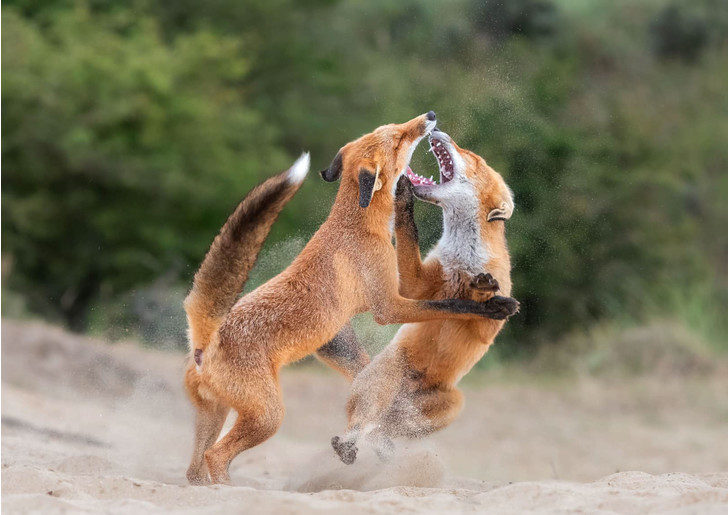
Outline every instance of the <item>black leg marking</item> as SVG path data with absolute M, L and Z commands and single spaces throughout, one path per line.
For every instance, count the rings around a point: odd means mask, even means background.
M 478 302 L 466 299 L 453 299 L 424 301 L 430 308 L 462 314 L 476 314 L 488 318 L 498 320 L 503 320 L 508 318 L 517 312 L 519 308 L 519 303 L 514 298 L 499 296 L 495 296 L 485 302 Z
M 333 362 L 346 370 L 354 377 L 369 361 L 366 351 L 358 339 L 351 325 L 347 324 L 335 335 L 333 339 L 318 349 L 316 353 L 321 359 Z

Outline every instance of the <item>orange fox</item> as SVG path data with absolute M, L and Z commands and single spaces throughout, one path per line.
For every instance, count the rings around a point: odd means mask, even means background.
M 436 129 L 430 137 L 431 148 L 437 158 L 441 180 L 440 184 L 410 172 L 400 180 L 396 201 L 396 242 L 401 294 L 410 298 L 427 299 L 458 298 L 488 300 L 499 290 L 504 295 L 510 295 L 511 287 L 509 254 L 506 245 L 504 221 L 511 217 L 514 207 L 512 194 L 500 175 L 487 165 L 481 157 L 460 147 L 446 134 Z M 450 424 L 462 408 L 463 396 L 456 384 L 486 352 L 505 321 L 481 318 L 468 320 L 434 320 L 402 325 L 393 341 L 354 380 L 348 406 L 348 433 L 343 437 L 332 438 L 333 449 L 345 463 L 353 463 L 357 454 L 356 441 L 363 436 L 372 441 L 379 456 L 385 459 L 395 450 L 391 438 L 425 436 Z M 442 207 L 444 224 L 442 237 L 425 261 L 421 262 L 417 231 L 413 216 L 413 195 Z
M 473 320 L 485 317 L 504 318 L 513 313 L 518 304 L 511 298 L 495 297 L 484 303 L 461 299 L 413 300 L 399 295 L 396 261 L 389 225 L 394 209 L 394 192 L 398 179 L 407 169 L 416 144 L 435 128 L 435 114 L 430 112 L 400 125 L 386 125 L 344 146 L 321 176 L 327 181 L 342 180 L 330 216 L 288 268 L 252 292 L 238 299 L 241 288 L 276 215 L 294 192 L 309 168 L 307 159 L 302 159 L 289 171 L 271 179 L 244 199 L 222 228 L 195 277 L 193 287 L 185 302 L 189 327 L 191 358 L 185 378 L 188 394 L 197 410 L 195 446 L 187 477 L 191 483 L 229 483 L 228 465 L 239 453 L 265 441 L 276 432 L 285 413 L 277 374 L 282 366 L 318 351 L 323 359 L 352 377 L 366 362 L 366 354 L 341 331 L 353 315 L 370 310 L 379 324 L 401 323 L 450 318 Z M 239 413 L 233 428 L 220 440 L 216 441 L 230 408 Z

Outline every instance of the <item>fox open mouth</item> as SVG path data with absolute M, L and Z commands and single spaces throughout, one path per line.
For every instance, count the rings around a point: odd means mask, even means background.
M 440 185 L 444 184 L 452 180 L 455 174 L 455 170 L 452 156 L 441 138 L 431 135 L 429 139 L 430 149 L 437 159 L 440 177 Z M 418 175 L 409 166 L 406 172 L 408 177 L 414 186 L 437 186 L 438 184 L 432 177 L 428 178 Z

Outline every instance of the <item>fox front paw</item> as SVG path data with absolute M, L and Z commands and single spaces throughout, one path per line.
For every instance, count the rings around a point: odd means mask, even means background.
M 489 273 L 480 273 L 471 280 L 470 285 L 471 289 L 486 292 L 494 292 L 499 290 L 499 284 L 497 280 Z
M 406 210 L 413 208 L 414 204 L 414 192 L 412 183 L 406 175 L 402 175 L 398 181 L 395 193 L 395 204 L 398 208 Z
M 481 273 L 471 279 L 469 285 L 469 297 L 473 300 L 480 302 L 485 302 L 492 298 L 499 289 L 499 282 L 489 273 Z
M 510 297 L 499 296 L 495 296 L 482 303 L 484 310 L 484 315 L 495 320 L 503 320 L 507 319 L 519 311 L 520 305 L 518 301 Z

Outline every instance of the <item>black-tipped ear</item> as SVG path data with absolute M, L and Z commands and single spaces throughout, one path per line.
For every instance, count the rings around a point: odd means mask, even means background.
M 329 182 L 333 182 L 339 179 L 341 175 L 343 166 L 343 159 L 340 150 L 336 155 L 331 164 L 328 168 L 320 172 L 321 176 L 325 181 Z
M 362 167 L 359 174 L 359 182 L 360 196 L 359 203 L 360 207 L 365 208 L 369 206 L 373 195 L 376 181 L 376 174 Z

